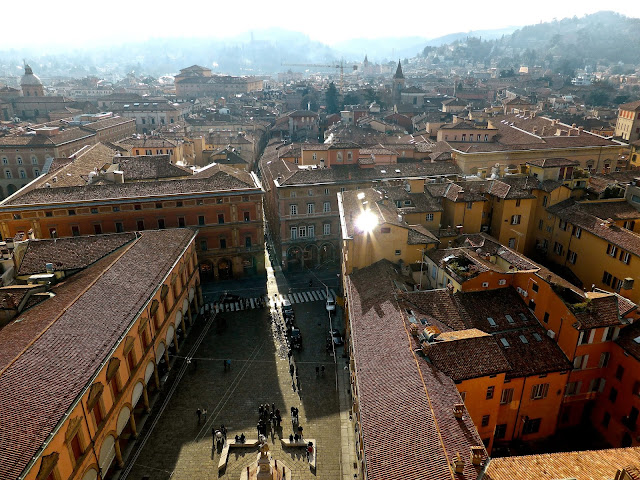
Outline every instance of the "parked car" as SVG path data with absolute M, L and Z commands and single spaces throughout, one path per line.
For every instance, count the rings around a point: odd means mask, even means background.
M 284 317 L 285 316 L 293 316 L 294 312 L 291 303 L 288 299 L 283 299 L 281 306 L 281 311 Z
M 335 311 L 336 305 L 335 299 L 330 296 L 328 296 L 326 300 L 326 310 L 329 312 Z
M 337 329 L 330 329 L 329 332 L 331 338 L 334 345 L 337 346 L 342 346 L 344 343 L 343 337 Z
M 295 327 L 291 329 L 290 337 L 291 347 L 294 349 L 301 349 L 302 347 L 302 338 L 301 333 L 299 329 Z

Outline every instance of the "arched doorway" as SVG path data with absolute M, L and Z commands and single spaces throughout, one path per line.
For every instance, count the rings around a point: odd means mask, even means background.
M 177 345 L 175 341 L 174 342 L 175 329 L 174 325 L 169 325 L 166 336 L 166 344 L 168 347 L 168 351 L 170 355 L 175 356 L 177 353 Z
M 304 269 L 303 260 L 303 255 L 301 247 L 293 246 L 295 247 L 290 247 L 287 251 L 287 270 L 298 269 Z
M 11 184 L 10 183 L 7 187 L 7 196 L 9 196 L 16 192 L 17 191 L 17 187 L 15 185 Z
M 306 267 L 308 268 L 316 266 L 318 261 L 318 247 L 314 244 L 310 244 L 305 247 L 304 252 L 304 262 Z
M 335 256 L 334 248 L 333 244 L 329 243 L 325 243 L 320 247 L 319 252 L 319 256 L 320 264 L 324 264 L 332 262 L 335 260 Z
M 83 475 L 82 480 L 97 480 L 97 477 L 98 473 L 95 468 L 91 468 Z
M 157 348 L 156 353 L 156 360 L 158 371 L 159 377 L 163 377 L 168 371 L 169 367 L 166 362 L 166 360 L 164 355 L 165 351 L 165 343 L 160 343 Z
M 220 280 L 228 279 L 232 278 L 232 261 L 226 258 L 223 258 L 218 261 L 218 276 Z
M 110 469 L 114 463 L 114 460 L 116 456 L 115 443 L 115 439 L 112 435 L 108 435 L 104 440 L 102 444 L 100 449 L 99 460 L 99 466 L 102 473 L 102 477 L 106 478 L 110 477 Z
M 203 281 L 210 281 L 214 279 L 214 270 L 212 262 L 203 259 L 200 263 L 200 276 Z

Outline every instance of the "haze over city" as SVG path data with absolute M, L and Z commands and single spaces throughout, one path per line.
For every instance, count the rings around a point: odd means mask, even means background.
M 3 5 L 0 23 L 0 480 L 640 480 L 640 2 L 606 5 L 601 2 L 469 2 L 430 4 L 182 1 L 169 4 L 115 0 L 105 3 L 36 1 Z

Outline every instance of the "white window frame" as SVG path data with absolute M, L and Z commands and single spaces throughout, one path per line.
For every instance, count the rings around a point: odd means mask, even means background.
M 307 227 L 305 226 L 302 226 L 298 227 L 298 232 L 299 238 L 306 238 L 307 236 Z
M 327 202 L 329 201 L 325 202 L 324 201 L 323 208 L 323 212 L 326 213 L 331 212 L 331 202 Z
M 295 227 L 290 227 L 291 240 L 294 240 L 298 238 L 298 228 L 294 226 Z
M 331 225 L 330 223 L 327 223 L 323 224 L 323 234 L 326 235 L 330 235 L 331 233 Z
M 307 206 L 307 214 L 314 214 L 315 212 L 315 204 L 313 203 L 308 203 Z
M 297 204 L 291 204 L 290 207 L 290 215 L 297 215 L 298 213 Z
M 427 213 L 425 219 L 426 222 L 432 222 L 434 219 L 434 214 L 432 213 Z

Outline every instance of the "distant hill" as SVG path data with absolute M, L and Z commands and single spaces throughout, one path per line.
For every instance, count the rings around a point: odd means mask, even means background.
M 477 30 L 466 32 L 462 32 L 454 33 L 431 39 L 425 43 L 425 45 L 437 47 L 470 37 L 475 37 L 484 40 L 492 40 L 499 39 L 504 36 L 512 33 L 520 27 L 515 26 L 505 27 L 506 28 L 487 30 Z
M 474 61 L 489 63 L 497 60 L 500 68 L 515 67 L 522 65 L 541 65 L 558 72 L 570 74 L 573 70 L 589 65 L 594 67 L 598 64 L 613 65 L 618 63 L 640 65 L 640 18 L 631 18 L 611 11 L 603 11 L 581 17 L 574 17 L 522 27 L 509 34 L 491 40 L 485 36 L 466 34 L 452 34 L 425 43 L 426 51 L 436 47 L 438 55 L 444 55 L 455 62 Z M 435 40 L 444 41 L 438 45 Z

